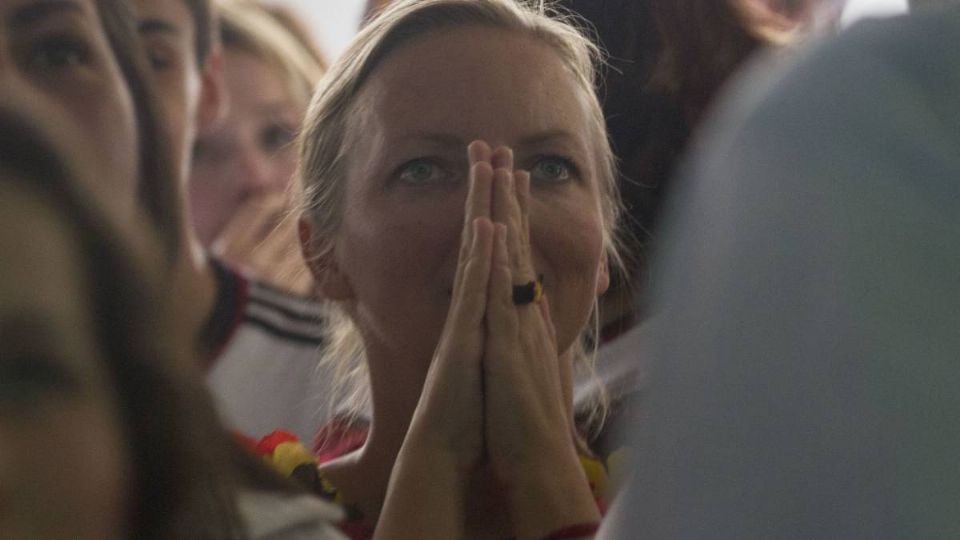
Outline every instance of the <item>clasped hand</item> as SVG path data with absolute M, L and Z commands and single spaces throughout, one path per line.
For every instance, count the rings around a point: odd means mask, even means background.
M 441 450 L 450 453 L 459 467 L 468 470 L 482 464 L 491 466 L 497 477 L 507 482 L 549 452 L 570 452 L 573 444 L 569 397 L 564 398 L 561 363 L 549 307 L 550 283 L 546 281 L 541 301 L 524 305 L 513 304 L 513 287 L 538 278 L 530 242 L 530 174 L 514 168 L 512 151 L 504 146 L 493 150 L 485 143 L 477 140 L 468 147 L 470 171 L 460 252 L 448 315 L 411 428 L 419 430 Z

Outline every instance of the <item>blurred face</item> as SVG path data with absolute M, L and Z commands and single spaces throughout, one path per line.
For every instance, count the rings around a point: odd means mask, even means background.
M 428 35 L 393 52 L 376 70 L 362 90 L 351 134 L 344 216 L 335 240 L 334 258 L 351 286 L 347 305 L 367 341 L 391 350 L 408 350 L 421 357 L 431 358 L 447 313 L 460 242 L 468 177 L 467 146 L 472 140 L 484 140 L 493 147 L 504 145 L 513 148 L 516 168 L 531 171 L 530 231 L 535 270 L 542 273 L 558 335 L 559 351 L 567 350 L 584 328 L 597 293 L 607 286 L 603 270 L 602 223 L 595 159 L 588 135 L 587 95 L 576 83 L 553 50 L 536 40 L 502 30 L 469 27 Z
M 96 184 L 91 186 L 106 201 L 119 207 L 126 217 L 135 215 L 138 178 L 137 134 L 132 100 L 107 41 L 93 0 L 4 0 L 0 5 L 0 100 L 6 105 L 49 119 L 77 140 L 79 151 L 89 158 Z
M 106 376 L 85 297 L 88 292 L 79 280 L 78 255 L 65 229 L 45 205 L 0 178 L 0 254 L 0 372 L 0 529 L 4 538 L 46 538 L 103 539 L 123 537 L 125 525 L 126 478 L 130 478 L 118 415 L 118 406 Z
M 138 16 L 139 28 L 155 80 L 157 90 L 165 111 L 168 128 L 171 133 L 170 139 L 175 151 L 175 162 L 179 164 L 181 175 L 185 178 L 188 171 L 190 154 L 196 136 L 198 107 L 200 99 L 202 79 L 196 57 L 195 46 L 197 29 L 191 13 L 183 0 L 135 0 Z
M 296 152 L 292 141 L 305 113 L 305 106 L 290 95 L 277 69 L 252 54 L 228 47 L 224 52 L 224 67 L 229 106 L 226 119 L 209 132 L 202 133 L 198 141 L 190 182 L 190 196 L 194 225 L 201 241 L 209 247 L 240 207 L 252 199 L 285 190 L 296 169 Z

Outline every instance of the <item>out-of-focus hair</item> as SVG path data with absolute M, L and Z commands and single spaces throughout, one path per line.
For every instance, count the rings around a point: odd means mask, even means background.
M 96 0 L 96 7 L 111 49 L 134 102 L 138 134 L 139 168 L 138 202 L 152 222 L 157 231 L 168 262 L 174 261 L 181 248 L 179 244 L 182 221 L 181 200 L 170 146 L 159 102 L 152 83 L 146 55 L 137 28 L 136 18 L 128 2 L 121 0 Z M 96 125 L 89 129 L 99 129 Z
M 264 5 L 263 7 L 266 12 L 295 38 L 301 46 L 313 59 L 318 66 L 324 71 L 327 69 L 327 61 L 311 32 L 304 22 L 294 11 L 283 5 Z
M 599 103 L 596 98 L 596 67 L 600 61 L 600 52 L 574 25 L 566 23 L 570 15 L 550 11 L 540 2 L 535 5 L 508 0 L 402 0 L 392 4 L 367 23 L 344 54 L 331 66 L 311 104 L 299 142 L 301 157 L 298 174 L 303 216 L 313 224 L 319 244 L 311 247 L 319 257 L 330 250 L 343 215 L 346 178 L 345 165 L 351 146 L 358 134 L 352 132 L 356 101 L 365 83 L 385 58 L 411 41 L 433 33 L 466 26 L 492 27 L 518 33 L 546 44 L 554 51 L 569 71 L 572 82 L 585 93 L 590 123 L 584 127 L 592 141 L 604 224 L 603 243 L 613 271 L 621 269 L 617 222 L 621 211 L 615 172 L 615 165 Z M 332 398 L 355 412 L 366 408 L 369 399 L 368 378 L 362 339 L 348 315 L 335 305 L 331 305 L 326 329 L 328 342 L 324 352 L 325 361 L 331 363 L 344 381 L 340 386 L 349 394 Z M 578 340 L 578 357 L 587 358 Z
M 299 36 L 290 31 L 272 12 L 268 11 L 257 2 L 245 1 L 224 1 L 217 4 L 221 38 L 224 48 L 239 50 L 250 54 L 275 68 L 283 80 L 289 94 L 294 99 L 305 106 L 309 102 L 317 83 L 323 74 L 323 67 L 309 48 L 305 47 Z
M 213 8 L 211 0 L 183 0 L 193 19 L 195 30 L 195 55 L 197 66 L 203 66 L 208 58 L 218 37 L 217 32 L 217 23 L 216 18 L 213 14 Z
M 95 339 L 112 388 L 117 394 L 123 432 L 132 462 L 130 528 L 132 538 L 167 538 L 191 536 L 213 538 L 236 537 L 242 529 L 235 505 L 236 483 L 230 469 L 234 464 L 233 452 L 197 373 L 190 370 L 186 343 L 171 324 L 172 318 L 160 289 L 159 264 L 145 264 L 152 238 L 132 243 L 119 228 L 75 187 L 81 185 L 75 165 L 84 161 L 64 158 L 63 152 L 35 127 L 37 119 L 26 120 L 3 108 L 0 112 L 0 161 L 4 173 L 0 181 L 13 183 L 49 206 L 82 257 L 77 261 L 85 302 L 94 324 Z

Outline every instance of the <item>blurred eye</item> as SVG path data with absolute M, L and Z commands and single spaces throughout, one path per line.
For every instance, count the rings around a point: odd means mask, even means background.
M 170 51 L 160 47 L 148 47 L 146 52 L 152 69 L 156 71 L 165 71 L 173 65 L 174 56 Z
M 81 40 L 67 36 L 55 36 L 42 40 L 34 46 L 30 52 L 30 63 L 35 67 L 46 70 L 53 70 L 79 66 L 88 64 L 91 60 L 91 49 Z
M 422 185 L 426 184 L 439 183 L 449 179 L 450 174 L 435 163 L 425 159 L 416 159 L 407 163 L 400 167 L 398 177 L 400 182 L 409 185 Z
M 0 412 L 13 412 L 28 411 L 40 404 L 47 398 L 69 395 L 79 391 L 80 384 L 75 375 L 59 362 L 35 357 L 24 357 L 19 359 L 5 360 L 0 366 Z
M 549 156 L 538 159 L 530 170 L 531 182 L 550 183 L 559 183 L 567 181 L 574 177 L 578 170 L 571 160 L 557 156 Z
M 274 153 L 288 146 L 293 141 L 295 130 L 290 128 L 286 125 L 277 123 L 266 127 L 261 133 L 260 139 L 262 147 L 269 153 Z

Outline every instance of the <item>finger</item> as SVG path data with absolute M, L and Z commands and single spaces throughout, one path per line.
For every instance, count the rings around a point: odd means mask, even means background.
M 514 166 L 514 157 L 512 149 L 506 146 L 498 146 L 492 153 L 490 160 L 492 167 L 496 169 L 502 168 L 513 172 Z
M 522 250 L 521 256 L 528 265 L 531 272 L 533 269 L 530 245 L 529 216 L 530 196 L 530 174 L 526 171 L 516 171 L 514 175 L 515 181 L 515 189 L 520 215 L 520 239 Z
M 471 215 L 472 198 L 474 193 L 475 178 L 476 176 L 475 166 L 479 163 L 490 163 L 492 151 L 487 143 L 476 139 L 467 146 L 468 162 L 468 193 L 465 208 L 462 246 L 467 247 L 471 245 L 472 221 L 478 215 Z
M 522 220 L 516 195 L 515 182 L 515 176 L 512 171 L 497 169 L 494 173 L 493 201 L 492 205 L 494 221 L 505 224 L 507 228 L 506 241 L 510 265 L 514 280 L 514 285 L 524 284 L 534 280 L 536 276 L 527 251 L 522 240 Z
M 285 200 L 278 195 L 249 199 L 239 207 L 213 245 L 211 251 L 228 260 L 243 261 L 273 230 L 285 212 Z
M 517 356 L 518 342 L 518 323 L 517 308 L 512 301 L 512 276 L 507 245 L 507 227 L 500 223 L 495 223 L 492 264 L 490 269 L 489 288 L 485 317 L 488 333 L 486 356 L 494 363 L 489 366 L 492 371 L 500 371 L 497 366 L 501 361 L 509 363 L 509 357 Z
M 463 270 L 463 266 L 466 262 L 474 241 L 473 236 L 475 228 L 474 222 L 479 218 L 484 218 L 489 220 L 491 203 L 491 188 L 493 177 L 493 172 L 488 162 L 479 161 L 471 166 L 469 177 L 469 189 L 465 206 L 465 219 L 463 231 L 461 238 L 461 246 L 457 272 L 454 279 L 453 290 L 456 291 L 461 285 Z
M 482 324 L 487 303 L 487 294 L 493 256 L 494 234 L 494 224 L 487 218 L 481 217 L 472 221 L 473 234 L 471 247 L 464 263 L 461 282 L 452 299 L 448 320 L 450 325 L 449 332 L 463 332 L 478 328 Z
M 553 323 L 550 309 L 549 300 L 545 292 L 539 303 L 539 309 L 544 328 L 549 336 L 555 350 L 557 347 L 557 338 L 556 329 Z

